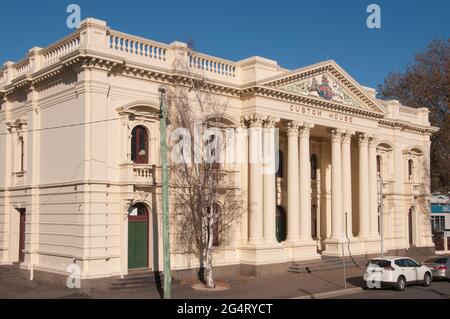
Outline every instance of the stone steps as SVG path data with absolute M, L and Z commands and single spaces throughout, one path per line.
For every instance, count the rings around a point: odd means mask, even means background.
M 142 270 L 140 271 L 132 271 L 127 275 L 123 278 L 119 278 L 113 281 L 111 285 L 111 290 L 117 291 L 132 290 L 141 290 L 154 289 L 159 286 L 163 286 L 164 281 L 164 277 L 162 272 L 155 272 L 148 270 Z M 176 283 L 176 280 L 172 279 L 172 283 Z
M 356 268 L 364 270 L 367 262 L 366 258 L 359 257 L 353 258 L 345 257 L 344 262 L 343 262 L 342 258 L 334 257 L 322 257 L 321 259 L 317 260 L 302 262 L 298 262 L 289 267 L 288 272 L 297 273 L 309 273 L 327 270 L 338 269 L 342 269 L 345 261 L 345 268 Z

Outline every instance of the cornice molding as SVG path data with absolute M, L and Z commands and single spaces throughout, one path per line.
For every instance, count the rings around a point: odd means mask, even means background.
M 379 126 L 382 127 L 395 129 L 399 129 L 403 131 L 406 131 L 414 133 L 429 134 L 433 134 L 439 131 L 441 129 L 440 128 L 433 126 L 424 126 L 411 123 L 406 121 L 400 120 L 395 120 L 383 119 L 379 121 Z
M 101 70 L 115 75 L 159 82 L 172 85 L 189 85 L 195 79 L 201 84 L 200 89 L 208 90 L 212 92 L 242 98 L 257 97 L 267 97 L 283 101 L 316 107 L 320 109 L 328 110 L 351 114 L 370 119 L 377 120 L 380 127 L 396 128 L 412 132 L 430 134 L 437 132 L 440 128 L 423 126 L 400 120 L 391 120 L 384 118 L 387 114 L 365 109 L 357 109 L 334 101 L 330 101 L 310 96 L 305 96 L 284 91 L 267 85 L 277 86 L 297 81 L 324 72 L 329 72 L 362 101 L 370 105 L 378 106 L 336 67 L 329 63 L 318 67 L 294 74 L 290 73 L 280 78 L 261 84 L 256 84 L 246 87 L 235 87 L 221 83 L 212 82 L 206 78 L 200 78 L 192 74 L 182 73 L 172 70 L 166 70 L 128 63 L 126 59 L 120 60 L 112 56 L 95 56 L 96 53 L 85 50 L 76 50 L 57 63 L 32 74 L 23 75 L 4 87 L 0 89 L 0 99 L 7 98 L 20 88 L 28 88 L 40 85 L 69 70 L 77 69 L 81 70 L 90 69 Z

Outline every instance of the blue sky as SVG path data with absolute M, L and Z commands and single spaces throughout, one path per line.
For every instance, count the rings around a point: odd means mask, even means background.
M 293 69 L 332 58 L 361 84 L 376 87 L 390 71 L 403 70 L 407 63 L 435 37 L 450 38 L 450 0 L 414 1 L 410 0 L 380 1 L 350 0 L 336 1 L 328 0 L 312 1 L 276 0 L 270 1 L 232 0 L 222 1 L 212 0 L 170 1 L 166 0 L 148 1 L 129 0 L 125 1 L 44 0 L 38 1 L 20 1 L 2 0 L 0 4 L 2 15 L 0 22 L 0 64 L 8 60 L 17 61 L 25 55 L 28 49 L 34 46 L 44 47 L 71 32 L 66 26 L 66 8 L 69 3 L 80 4 L 82 18 L 93 17 L 104 20 L 114 29 L 167 43 L 177 40 L 185 42 L 192 38 L 197 51 L 233 60 L 237 60 L 256 55 L 276 60 L 283 67 Z M 381 29 L 368 29 L 366 25 L 366 8 L 371 2 L 381 6 Z

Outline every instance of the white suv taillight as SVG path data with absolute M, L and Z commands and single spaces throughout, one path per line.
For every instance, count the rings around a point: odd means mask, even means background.
M 384 270 L 387 271 L 394 271 L 395 269 L 391 266 L 387 266 L 389 267 L 384 267 Z
M 443 265 L 442 265 L 438 267 L 437 266 L 437 270 L 447 270 L 448 269 L 447 266 Z

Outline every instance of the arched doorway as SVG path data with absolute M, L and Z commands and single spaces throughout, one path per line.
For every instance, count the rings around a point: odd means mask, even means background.
M 278 242 L 281 242 L 286 240 L 287 232 L 287 218 L 285 209 L 281 206 L 277 206 L 276 213 L 276 237 Z
M 148 164 L 149 154 L 148 132 L 146 128 L 142 126 L 137 126 L 132 130 L 131 147 L 131 159 L 134 163 L 139 164 Z
M 413 231 L 414 231 L 413 226 L 414 211 L 415 211 L 414 207 L 411 207 L 408 212 L 408 231 L 409 241 L 409 245 L 411 248 L 414 244 L 414 240 Z
M 134 205 L 129 209 L 128 218 L 128 269 L 147 268 L 149 267 L 149 243 L 149 238 L 151 238 L 149 234 L 149 212 L 146 206 L 142 202 Z

